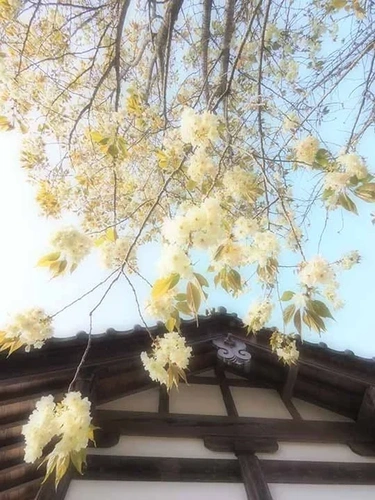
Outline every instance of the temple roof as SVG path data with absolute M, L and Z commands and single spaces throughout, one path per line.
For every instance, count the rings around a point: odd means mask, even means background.
M 193 357 L 189 366 L 189 378 L 215 366 L 217 359 L 217 351 L 212 341 L 228 334 L 245 342 L 252 357 L 249 370 L 241 373 L 241 368 L 227 368 L 250 381 L 257 387 L 267 387 L 275 389 L 286 398 L 295 397 L 320 406 L 355 420 L 358 416 L 367 389 L 375 384 L 375 360 L 357 357 L 350 351 L 339 352 L 328 348 L 324 343 L 314 344 L 305 342 L 300 345 L 300 358 L 297 366 L 291 369 L 281 364 L 276 355 L 270 350 L 269 339 L 273 329 L 263 329 L 255 335 L 247 336 L 243 323 L 236 315 L 228 314 L 224 308 L 219 308 L 217 312 L 199 318 L 198 325 L 195 320 L 182 322 L 182 332 L 193 349 Z M 80 331 L 76 336 L 65 338 L 55 338 L 48 341 L 42 349 L 26 353 L 20 350 L 9 357 L 1 354 L 0 398 L 0 497 L 9 500 L 34 498 L 40 484 L 41 469 L 23 463 L 22 425 L 33 410 L 36 402 L 42 395 L 53 394 L 60 398 L 66 391 L 87 344 L 88 334 Z M 83 376 L 94 381 L 95 404 L 100 404 L 145 389 L 155 386 L 141 364 L 140 353 L 150 348 L 150 338 L 147 330 L 137 325 L 132 330 L 120 331 L 109 329 L 103 334 L 93 335 L 91 347 L 84 366 Z M 160 323 L 150 329 L 153 336 L 165 333 L 164 326 Z

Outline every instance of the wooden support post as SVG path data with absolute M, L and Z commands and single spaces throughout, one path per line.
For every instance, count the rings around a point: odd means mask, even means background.
M 223 399 L 227 412 L 228 416 L 238 417 L 238 414 L 233 397 L 227 380 L 223 369 L 221 366 L 215 365 L 215 372 L 221 391 Z
M 375 386 L 369 386 L 366 390 L 363 398 L 361 406 L 359 411 L 357 420 L 358 426 L 360 426 L 370 433 L 374 435 L 375 439 Z
M 272 496 L 269 489 L 260 465 L 258 458 L 252 454 L 239 454 L 237 455 L 241 470 L 243 480 L 247 495 L 248 500 L 272 500 Z
M 284 403 L 291 415 L 293 419 L 302 420 L 302 418 L 292 401 L 293 394 L 296 381 L 298 374 L 299 367 L 297 363 L 296 365 L 291 365 L 288 369 L 287 375 L 283 386 L 280 394 L 282 399 Z
M 159 392 L 159 399 L 158 412 L 162 414 L 166 414 L 169 413 L 169 394 L 165 385 L 160 385 Z

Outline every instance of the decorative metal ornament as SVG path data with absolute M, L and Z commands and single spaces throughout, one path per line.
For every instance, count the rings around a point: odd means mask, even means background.
M 246 349 L 246 344 L 238 339 L 232 337 L 230 333 L 226 337 L 222 337 L 213 341 L 213 343 L 218 350 L 217 353 L 218 358 L 224 363 L 230 365 L 243 368 L 247 371 L 250 367 L 251 355 Z

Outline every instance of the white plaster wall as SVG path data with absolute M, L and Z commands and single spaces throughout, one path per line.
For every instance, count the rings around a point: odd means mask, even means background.
M 174 388 L 170 393 L 169 404 L 170 413 L 192 414 L 213 415 L 227 415 L 226 409 L 221 395 L 221 391 L 219 386 L 191 384 L 193 385 L 180 384 L 178 390 Z
M 154 412 L 158 412 L 159 394 L 159 389 L 157 388 L 147 390 L 143 391 L 121 398 L 112 401 L 99 406 L 98 408 L 103 409 L 114 410 L 135 411 Z
M 310 485 L 270 484 L 269 486 L 273 499 L 274 500 L 374 500 L 375 496 L 375 486 L 362 486 L 340 485 Z
M 251 417 L 290 419 L 292 418 L 276 390 L 270 389 L 239 387 L 232 387 L 230 388 L 239 416 L 242 417 Z
M 136 456 L 163 457 L 197 458 L 220 459 L 233 459 L 236 457 L 231 453 L 223 453 L 210 451 L 204 445 L 203 440 L 199 439 L 173 438 L 141 437 L 135 436 L 122 436 L 118 444 L 110 448 L 97 449 L 93 448 L 88 449 L 88 454 L 107 455 Z
M 329 444 L 307 443 L 279 443 L 279 450 L 275 453 L 260 453 L 256 455 L 261 459 L 268 460 L 289 460 L 312 461 L 335 462 L 347 462 L 351 463 L 358 462 L 368 462 L 375 463 L 375 457 L 363 457 L 356 454 L 347 446 L 343 444 Z
M 308 420 L 333 421 L 353 421 L 349 418 L 341 415 L 307 402 L 296 398 L 291 399 L 299 412 L 302 418 Z
M 209 500 L 247 500 L 246 492 L 242 484 L 214 483 L 190 483 L 138 482 L 128 481 L 124 482 L 108 481 L 79 481 L 73 480 L 70 485 L 66 496 L 66 500 L 148 500 L 191 500 L 191 498 Z

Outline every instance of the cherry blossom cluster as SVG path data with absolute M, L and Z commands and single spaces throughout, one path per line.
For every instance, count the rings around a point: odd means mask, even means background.
M 184 371 L 188 366 L 192 351 L 192 348 L 186 345 L 185 339 L 178 332 L 170 332 L 165 334 L 162 338 L 157 338 L 154 343 L 154 347 L 150 357 L 145 351 L 141 355 L 141 359 L 145 369 L 149 372 L 151 379 L 165 385 L 170 389 L 174 382 L 173 377 L 177 383 L 179 377 L 184 377 Z

